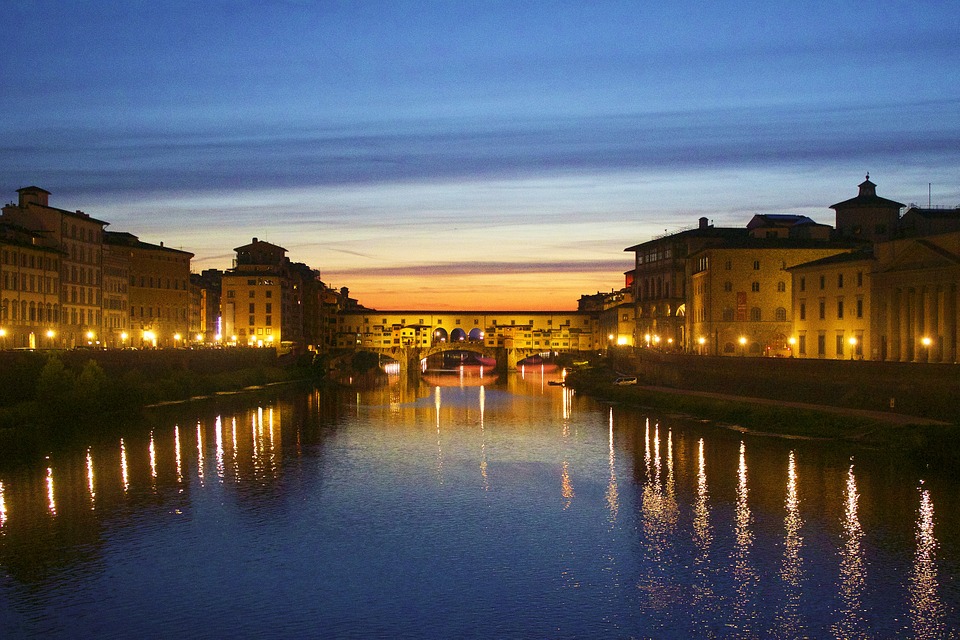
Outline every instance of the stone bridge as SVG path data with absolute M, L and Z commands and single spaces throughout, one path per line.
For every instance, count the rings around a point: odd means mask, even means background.
M 475 353 L 487 358 L 492 358 L 496 360 L 496 369 L 503 371 L 514 370 L 522 360 L 528 357 L 543 353 L 542 349 L 517 348 L 487 345 L 480 341 L 460 341 L 458 342 L 438 342 L 428 347 L 396 345 L 379 347 L 375 346 L 364 346 L 351 349 L 346 353 L 351 354 L 362 351 L 378 354 L 398 362 L 402 373 L 421 370 L 423 361 L 432 356 L 447 352 L 462 351 Z

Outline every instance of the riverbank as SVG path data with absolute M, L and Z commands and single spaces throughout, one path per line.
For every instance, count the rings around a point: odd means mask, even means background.
M 598 366 L 573 373 L 568 376 L 566 384 L 580 393 L 607 401 L 658 410 L 671 414 L 707 419 L 723 427 L 751 433 L 784 438 L 829 440 L 905 457 L 914 462 L 954 473 L 960 466 L 960 449 L 956 444 L 960 438 L 960 425 L 954 422 L 890 411 L 881 411 L 792 400 L 788 390 L 782 390 L 782 398 L 759 397 L 745 393 L 733 393 L 653 384 L 640 373 L 637 385 L 618 385 L 613 382 L 622 368 L 614 369 L 611 362 L 604 362 Z M 727 384 L 734 388 L 753 389 L 742 381 L 728 380 Z
M 43 448 L 47 443 L 79 431 L 94 429 L 99 420 L 120 415 L 129 417 L 136 416 L 146 407 L 213 397 L 302 380 L 314 381 L 322 377 L 322 370 L 314 364 L 312 354 L 301 357 L 280 357 L 271 349 L 233 349 L 229 350 L 90 351 L 0 352 L 0 455 L 7 457 L 30 455 Z

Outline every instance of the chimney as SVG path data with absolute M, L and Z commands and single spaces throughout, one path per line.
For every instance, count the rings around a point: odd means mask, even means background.
M 252 242 L 252 243 L 256 243 L 258 242 L 258 238 L 257 237 L 253 237 Z
M 699 229 L 703 230 L 704 229 L 708 228 L 708 221 L 707 217 L 700 217 L 699 220 Z

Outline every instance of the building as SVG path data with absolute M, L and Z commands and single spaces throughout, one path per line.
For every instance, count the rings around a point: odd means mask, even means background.
M 303 309 L 301 272 L 291 267 L 285 248 L 253 238 L 251 243 L 234 249 L 237 255 L 235 266 L 223 274 L 221 308 L 224 341 L 233 344 L 251 346 L 272 346 L 287 349 L 303 345 Z
M 873 243 L 889 240 L 896 237 L 900 219 L 900 212 L 904 204 L 881 197 L 876 194 L 877 185 L 870 181 L 868 173 L 865 181 L 858 185 L 859 192 L 856 197 L 831 205 L 836 215 L 836 231 L 839 237 Z
M 877 262 L 871 250 L 845 252 L 791 267 L 793 310 L 792 355 L 802 358 L 861 359 L 879 359 L 881 348 L 874 339 L 875 333 L 871 331 L 871 299 L 872 277 Z
M 130 284 L 130 260 L 127 252 L 106 242 L 103 248 L 102 255 L 103 291 L 102 295 L 103 317 L 103 345 L 112 348 L 122 348 L 130 346 L 130 310 L 128 293 Z
M 222 338 L 221 309 L 222 271 L 217 269 L 207 269 L 198 274 L 192 273 L 190 277 L 191 295 L 191 310 L 190 331 L 197 342 L 211 344 L 220 342 Z
M 737 241 L 730 240 L 721 246 L 708 246 L 690 255 L 688 260 L 689 302 L 686 318 L 687 333 L 692 339 L 686 351 L 707 355 L 746 355 L 785 356 L 791 354 L 790 338 L 793 332 L 793 317 L 791 267 L 850 251 L 850 246 L 821 241 L 772 238 L 748 238 Z
M 960 231 L 914 238 L 903 238 L 874 245 L 876 269 L 872 276 L 871 295 L 873 299 L 871 329 L 874 335 L 878 359 L 911 362 L 959 362 L 958 346 L 960 335 Z
M 18 203 L 3 206 L 3 220 L 36 233 L 38 241 L 60 252 L 59 267 L 59 332 L 47 340 L 50 347 L 75 347 L 99 340 L 103 330 L 101 252 L 104 228 L 108 223 L 91 217 L 82 211 L 70 211 L 49 206 L 50 192 L 35 186 L 18 189 Z
M 104 250 L 111 254 L 108 261 L 112 264 L 128 264 L 129 285 L 127 290 L 129 314 L 129 339 L 132 346 L 145 347 L 181 347 L 194 338 L 190 333 L 190 263 L 193 253 L 140 241 L 138 237 L 128 233 L 104 232 Z
M 632 338 L 632 344 L 656 346 L 681 350 L 689 350 L 686 316 L 688 295 L 687 284 L 687 264 L 689 256 L 707 247 L 722 245 L 730 241 L 748 238 L 748 229 L 713 227 L 706 218 L 700 218 L 697 227 L 657 238 L 624 249 L 635 254 L 633 276 L 633 289 L 635 328 Z
M 0 222 L 0 348 L 39 348 L 55 346 L 59 328 L 61 310 L 60 303 L 60 262 L 63 256 L 62 252 L 45 244 L 43 235 L 6 222 Z

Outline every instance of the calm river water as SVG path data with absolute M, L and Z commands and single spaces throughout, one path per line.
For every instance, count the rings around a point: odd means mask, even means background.
M 901 464 L 817 443 L 748 436 L 705 423 L 668 418 L 575 396 L 537 373 L 500 379 L 435 376 L 414 389 L 403 385 L 339 393 L 300 392 L 154 411 L 143 423 L 105 428 L 89 440 L 65 446 L 33 465 L 0 467 L 0 638 L 933 638 L 956 637 L 960 618 L 960 490 L 956 482 L 924 475 Z

